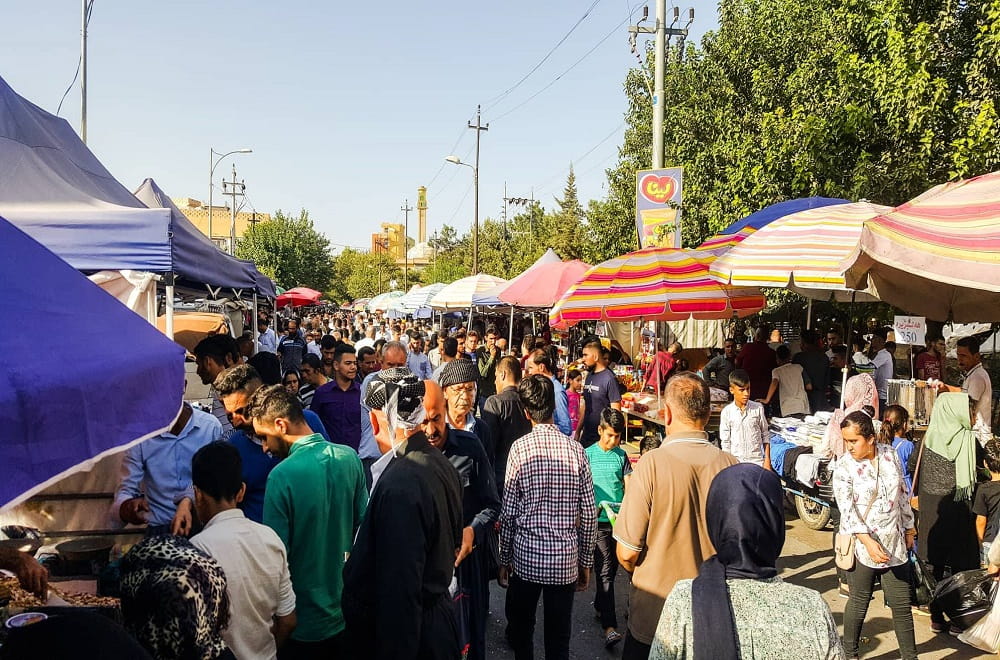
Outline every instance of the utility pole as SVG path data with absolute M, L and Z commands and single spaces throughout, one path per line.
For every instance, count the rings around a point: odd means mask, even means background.
M 230 235 L 229 252 L 232 256 L 235 252 L 236 228 L 236 197 L 244 197 L 245 189 L 245 184 L 243 180 L 237 182 L 235 165 L 234 163 L 232 171 L 232 181 L 227 181 L 223 180 L 223 195 L 232 197 L 231 208 L 231 216 Z
M 475 212 L 473 232 L 473 276 L 479 273 L 478 259 L 479 215 L 479 174 L 480 152 L 480 136 L 483 131 L 488 131 L 489 127 L 488 122 L 484 127 L 481 123 L 481 107 L 477 105 L 476 125 L 468 121 L 468 128 L 476 130 L 476 150 L 474 172 L 474 202 Z
M 403 237 L 404 259 L 404 290 L 408 291 L 408 213 L 414 209 L 408 205 L 408 197 L 401 208 L 404 213 L 404 233 Z
M 669 37 L 677 36 L 682 48 L 690 26 L 694 19 L 694 9 L 690 7 L 687 25 L 682 28 L 674 28 L 680 17 L 680 8 L 673 7 L 673 21 L 668 29 L 666 25 L 666 0 L 655 0 L 654 27 L 646 27 L 637 24 L 628 28 L 634 44 L 635 34 L 654 34 L 654 78 L 652 102 L 653 115 L 652 120 L 652 150 L 651 169 L 662 169 L 664 162 L 664 136 L 663 132 L 664 116 L 664 85 L 666 52 Z M 644 12 L 643 20 L 647 19 L 648 13 Z
M 85 145 L 87 141 L 87 39 L 88 17 L 90 6 L 94 0 L 82 0 L 81 54 L 81 139 Z

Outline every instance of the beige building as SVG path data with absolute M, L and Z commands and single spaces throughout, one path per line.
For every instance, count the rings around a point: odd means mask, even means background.
M 382 223 L 381 226 L 382 231 L 371 235 L 371 251 L 376 254 L 381 253 L 387 253 L 395 260 L 402 264 L 404 257 L 405 244 L 404 235 L 404 225 L 396 223 Z
M 212 220 L 212 233 L 210 237 L 220 249 L 230 252 L 231 211 L 227 205 L 213 205 L 211 210 Z M 172 198 L 173 202 L 190 221 L 205 235 L 209 235 L 208 228 L 209 208 L 198 199 L 186 198 Z M 258 222 L 270 221 L 270 214 L 257 212 L 240 211 L 236 213 L 235 226 L 235 233 L 237 240 L 242 237 L 249 227 Z

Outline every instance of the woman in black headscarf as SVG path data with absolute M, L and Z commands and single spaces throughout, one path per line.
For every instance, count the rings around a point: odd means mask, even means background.
M 666 600 L 649 656 L 651 660 L 693 658 L 697 660 L 749 660 L 757 658 L 800 660 L 843 658 L 843 648 L 829 608 L 816 591 L 783 582 L 777 575 L 776 563 L 785 539 L 782 485 L 775 474 L 752 464 L 742 463 L 726 468 L 715 477 L 710 488 L 706 505 L 707 531 L 717 553 L 702 564 L 697 579 L 679 581 Z

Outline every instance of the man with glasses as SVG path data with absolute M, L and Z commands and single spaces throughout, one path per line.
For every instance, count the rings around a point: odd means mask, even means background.
M 473 413 L 477 396 L 479 373 L 477 366 L 469 360 L 459 358 L 446 363 L 440 373 L 439 382 L 444 392 L 446 405 L 446 420 L 448 427 L 473 433 L 478 437 L 492 463 L 495 455 L 494 438 L 484 421 L 475 417 Z
M 221 373 L 215 380 L 214 386 L 220 397 L 235 431 L 228 439 L 240 452 L 243 468 L 243 480 L 246 485 L 246 493 L 239 507 L 250 520 L 262 523 L 265 488 L 268 476 L 278 461 L 264 451 L 261 440 L 254 434 L 252 421 L 247 412 L 249 402 L 254 393 L 264 385 L 257 371 L 249 365 L 238 365 Z M 313 431 L 320 434 L 329 442 L 330 438 L 321 420 L 312 411 L 306 410 L 304 414 L 306 422 Z
M 734 338 L 727 338 L 724 343 L 723 353 L 715 356 L 706 364 L 702 371 L 704 377 L 710 386 L 725 391 L 729 391 L 729 376 L 735 369 L 736 342 Z

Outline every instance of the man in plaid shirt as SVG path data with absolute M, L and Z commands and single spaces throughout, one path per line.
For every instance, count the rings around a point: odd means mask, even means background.
M 518 387 L 519 399 L 532 426 L 531 432 L 514 442 L 508 459 L 500 520 L 500 561 L 499 584 L 508 587 L 506 602 L 507 636 L 518 660 L 532 660 L 536 605 L 544 592 L 545 622 L 545 657 L 549 660 L 568 659 L 574 592 L 587 590 L 592 565 L 597 526 L 597 512 L 594 502 L 594 487 L 588 461 L 581 445 L 560 432 L 553 422 L 555 404 L 554 389 L 551 379 L 535 374 L 521 381 Z

